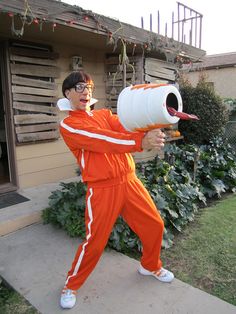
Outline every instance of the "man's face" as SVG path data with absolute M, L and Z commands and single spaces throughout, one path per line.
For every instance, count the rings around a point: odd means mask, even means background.
M 86 111 L 89 106 L 92 95 L 93 88 L 93 84 L 89 83 L 80 82 L 76 84 L 76 86 L 66 91 L 66 95 L 69 100 L 70 100 L 72 108 L 75 110 L 81 110 Z

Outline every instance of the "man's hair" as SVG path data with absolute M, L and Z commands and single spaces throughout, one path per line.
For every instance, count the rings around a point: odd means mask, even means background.
M 64 96 L 65 97 L 66 97 L 65 92 L 67 90 L 73 88 L 80 82 L 88 83 L 93 84 L 93 82 L 91 76 L 83 71 L 74 71 L 65 78 L 62 85 L 62 92 Z

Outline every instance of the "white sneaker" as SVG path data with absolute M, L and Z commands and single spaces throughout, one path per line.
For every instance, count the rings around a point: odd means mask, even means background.
M 65 288 L 62 291 L 61 295 L 60 302 L 61 307 L 65 309 L 69 309 L 73 308 L 76 302 L 76 292 L 77 291 Z
M 171 282 L 174 278 L 174 274 L 171 272 L 163 268 L 158 269 L 160 270 L 154 271 L 152 272 L 147 270 L 140 264 L 138 271 L 139 273 L 143 275 L 147 275 L 155 277 L 157 279 L 162 282 L 167 282 L 167 283 Z

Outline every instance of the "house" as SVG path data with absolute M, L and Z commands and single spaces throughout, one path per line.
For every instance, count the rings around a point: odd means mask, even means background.
M 66 115 L 59 112 L 56 106 L 57 99 L 61 97 L 61 84 L 64 78 L 73 70 L 81 68 L 91 74 L 95 82 L 96 89 L 94 95 L 99 101 L 95 108 L 107 107 L 115 111 L 118 94 L 125 85 L 147 82 L 175 82 L 178 74 L 178 64 L 175 60 L 190 60 L 194 62 L 200 59 L 205 54 L 203 50 L 155 33 L 85 10 L 77 6 L 73 6 L 54 0 L 0 0 L 0 7 L 0 144 L 0 194 L 22 188 L 32 187 L 46 183 L 55 182 L 75 176 L 77 168 L 74 158 L 65 145 L 58 132 L 58 123 Z
M 236 98 L 236 88 L 235 90 L 236 82 L 236 52 L 232 52 L 228 53 L 224 53 L 220 54 L 208 55 L 203 58 L 203 62 L 193 64 L 192 67 L 184 67 L 189 70 L 186 74 L 187 77 L 194 87 L 196 85 L 199 79 L 199 75 L 204 74 L 209 85 L 213 87 L 217 94 L 218 94 L 223 98 Z

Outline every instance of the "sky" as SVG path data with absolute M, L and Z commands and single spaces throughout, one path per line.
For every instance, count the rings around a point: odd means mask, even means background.
M 160 33 L 165 36 L 165 25 L 167 22 L 167 36 L 171 38 L 171 30 L 172 12 L 174 12 L 175 20 L 177 20 L 177 2 L 173 0 L 164 0 L 160 1 L 156 0 L 98 0 L 62 0 L 62 1 L 70 4 L 79 6 L 86 10 L 90 10 L 96 13 L 107 16 L 132 25 L 141 27 L 141 17 L 143 17 L 144 25 L 145 29 L 150 30 L 150 14 L 152 14 L 152 30 L 157 32 L 157 13 L 159 9 L 160 23 Z M 236 30 L 236 20 L 235 16 L 236 12 L 236 0 L 226 0 L 222 1 L 210 0 L 183 0 L 181 3 L 202 14 L 203 15 L 202 24 L 202 30 L 201 49 L 205 50 L 208 55 L 233 52 L 236 52 L 236 38 L 235 34 Z M 186 39 L 186 43 L 189 43 L 189 36 L 190 22 L 186 22 L 185 25 Z M 199 38 L 197 34 L 197 44 L 199 44 Z M 183 19 L 183 9 L 180 13 Z M 175 28 L 175 33 L 177 36 L 177 28 Z M 195 39 L 192 40 L 195 44 Z

